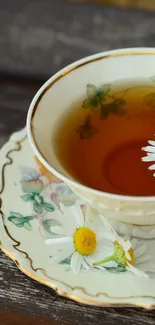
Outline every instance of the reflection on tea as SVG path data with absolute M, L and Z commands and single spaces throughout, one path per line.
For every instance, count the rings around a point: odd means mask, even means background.
M 144 155 L 141 148 L 147 144 L 147 140 L 152 139 L 155 133 L 155 84 L 134 83 L 130 84 L 121 84 L 114 87 L 108 84 L 97 87 L 91 84 L 87 85 L 87 93 L 86 97 L 80 106 L 74 106 L 63 119 L 57 129 L 56 142 L 56 152 L 64 167 L 71 176 L 81 183 L 95 189 L 110 193 L 137 196 L 144 196 L 155 195 L 155 180 L 148 168 L 147 164 L 142 162 L 141 159 Z

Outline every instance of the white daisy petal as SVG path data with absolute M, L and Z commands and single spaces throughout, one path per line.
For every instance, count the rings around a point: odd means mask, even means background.
M 150 153 L 155 153 L 155 147 L 151 146 L 145 146 L 147 147 L 143 147 L 142 150 Z
M 81 263 L 84 268 L 84 269 L 89 270 L 90 268 L 89 262 L 87 262 L 87 256 L 86 256 L 82 259 Z
M 81 268 L 82 260 L 82 255 L 81 255 L 76 251 L 75 251 L 72 256 L 71 261 L 71 268 L 74 274 L 78 274 Z
M 64 247 L 62 251 L 58 253 L 59 254 L 51 258 L 51 262 L 57 263 L 57 264 L 64 260 L 65 259 L 71 256 L 71 255 L 74 251 L 74 249 L 71 245 L 70 248 L 68 246 L 65 250 Z
M 153 146 L 155 147 L 155 141 L 149 140 L 148 143 Z
M 114 268 L 118 266 L 118 263 L 114 261 L 110 261 L 106 263 L 105 262 L 104 267 L 108 267 L 106 268 L 110 267 L 108 268 Z
M 149 162 L 155 161 L 155 154 L 149 154 L 146 156 L 141 158 L 142 161 Z
M 142 245 L 144 246 L 141 246 L 134 251 L 134 255 L 135 259 L 139 257 L 145 253 L 147 249 L 146 245 Z
M 112 227 L 107 219 L 107 217 L 106 219 L 103 215 L 99 215 L 99 216 L 101 219 L 104 225 L 108 230 L 114 234 L 116 234 L 117 235 L 113 228 Z
M 86 207 L 85 216 L 85 220 L 86 222 L 90 222 L 91 220 L 91 209 L 92 209 L 90 205 L 87 205 Z M 95 220 L 97 219 L 96 217 Z
M 150 170 L 155 170 L 155 164 L 154 164 L 150 166 L 147 168 Z
M 136 263 L 135 264 L 137 265 L 147 261 L 152 261 L 153 257 L 150 255 L 141 255 L 140 257 L 136 258 Z
M 76 224 L 77 227 L 82 227 L 84 224 L 84 219 L 82 211 L 80 206 L 78 203 L 76 204 L 75 205 L 70 207 L 70 208 L 72 212 L 72 216 L 74 217 Z
M 100 239 L 98 242 L 97 248 L 95 252 L 94 251 L 93 255 L 95 254 L 99 254 L 97 255 L 102 254 L 104 258 L 104 256 L 109 256 L 113 254 L 114 252 L 114 247 L 113 242 L 110 241 L 105 239 Z
M 122 246 L 123 246 L 123 247 L 126 253 L 127 252 L 128 252 L 131 247 L 131 242 L 127 241 L 125 241 Z
M 61 244 L 64 243 L 62 244 L 66 243 L 73 242 L 73 241 L 72 237 L 69 237 L 65 236 L 67 237 L 56 238 L 46 239 L 45 242 L 47 245 L 54 244 Z
M 106 268 L 101 265 L 94 267 L 102 271 L 106 271 Z
M 126 268 L 133 273 L 138 276 L 143 276 L 141 277 L 149 278 L 149 277 L 146 273 L 135 267 L 129 263 L 127 263 L 128 266 Z
M 136 246 L 138 242 L 138 239 L 135 238 L 131 240 L 132 248 L 134 249 Z
M 64 228 L 59 226 L 53 226 L 52 228 L 51 226 L 51 231 L 55 233 L 56 234 L 62 235 L 65 236 L 66 234 Z

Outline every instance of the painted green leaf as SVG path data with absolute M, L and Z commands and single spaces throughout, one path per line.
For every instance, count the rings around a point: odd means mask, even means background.
M 122 98 L 120 98 L 116 100 L 115 103 L 117 106 L 121 106 L 121 107 L 125 105 L 126 104 L 126 100 Z
M 147 106 L 149 106 L 153 108 L 155 108 L 155 92 L 154 92 L 147 94 L 144 98 L 144 100 Z
M 11 216 L 18 218 L 23 218 L 23 215 L 19 214 L 21 213 L 12 212 L 11 210 L 10 215 Z
M 64 265 L 65 264 L 70 265 L 71 263 L 71 257 L 69 257 L 65 259 L 58 264 Z
M 42 223 L 43 228 L 44 226 L 45 231 L 54 237 L 57 237 L 57 235 L 51 231 L 51 227 L 56 226 L 61 226 L 61 224 L 58 220 L 52 219 L 46 219 L 48 220 L 43 220 Z
M 43 213 L 43 209 L 41 205 L 35 200 L 33 202 L 33 207 L 34 211 L 38 214 L 42 214 Z
M 43 208 L 47 211 L 53 212 L 55 210 L 53 206 L 54 205 L 48 204 L 50 203 L 43 202 L 42 204 L 42 208 Z
M 99 86 L 99 91 L 103 93 L 103 95 L 106 95 L 110 92 L 111 88 L 111 84 L 106 84 L 102 85 L 100 88 Z
M 21 219 L 14 217 L 9 217 L 8 220 L 10 221 L 18 227 L 23 227 L 24 223 L 24 219 L 25 218 Z
M 103 106 L 100 112 L 100 118 L 103 119 L 107 119 L 107 117 L 108 117 L 110 113 L 105 107 L 105 110 Z
M 92 97 L 94 98 L 89 98 L 84 101 L 82 107 L 88 109 L 86 108 L 90 108 L 93 109 L 97 107 L 99 103 L 99 99 L 96 97 Z
M 82 107 L 88 109 L 86 108 L 90 108 L 90 99 L 89 98 L 85 100 L 84 101 Z
M 10 212 L 10 217 L 9 215 L 8 220 L 18 227 L 24 227 L 29 230 L 31 230 L 31 226 L 29 222 L 29 221 L 34 219 L 34 216 L 24 216 L 18 213 L 12 212 Z
M 44 203 L 43 197 L 38 194 L 37 194 L 39 201 L 39 202 L 42 206 L 43 201 Z
M 87 84 L 87 96 L 90 98 L 96 97 L 95 96 L 97 93 L 97 88 L 92 84 Z
M 21 197 L 25 202 L 32 201 L 34 199 L 34 195 L 32 194 L 24 194 L 26 195 L 22 195 Z
M 29 221 L 34 219 L 34 216 L 25 216 L 24 218 L 24 222 L 29 222 Z
M 89 99 L 90 105 L 90 107 L 94 109 L 95 108 L 97 108 L 100 101 L 98 97 L 94 97 L 94 98 Z
M 117 265 L 119 266 L 111 268 L 107 267 L 106 270 L 112 273 L 115 273 L 126 272 L 126 270 L 125 266 L 120 263 L 120 264 Z
M 32 227 L 30 223 L 28 222 L 24 222 L 24 226 L 26 229 L 30 231 L 31 229 L 32 231 Z
M 91 137 L 93 137 L 91 136 L 98 133 L 98 129 L 92 125 L 92 116 L 90 115 L 88 115 L 85 120 L 83 125 L 79 126 L 79 129 L 78 127 L 77 131 L 79 134 L 81 139 L 87 139 Z

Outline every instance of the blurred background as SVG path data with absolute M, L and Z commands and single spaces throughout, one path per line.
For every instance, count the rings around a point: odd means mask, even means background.
M 26 114 L 31 100 L 37 90 L 44 82 L 48 78 L 66 65 L 85 56 L 106 50 L 126 47 L 155 46 L 155 0 L 98 0 L 94 1 L 80 0 L 0 0 L 0 146 L 5 142 L 10 133 L 21 128 L 25 125 Z

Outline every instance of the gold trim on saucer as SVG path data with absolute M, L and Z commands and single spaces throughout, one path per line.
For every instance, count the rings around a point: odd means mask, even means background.
M 2 208 L 0 212 L 5 232 L 10 239 L 14 242 L 13 248 L 20 253 L 24 254 L 25 258 L 29 260 L 30 268 L 35 272 L 40 271 L 46 277 L 50 279 L 50 282 L 49 282 L 38 276 L 30 272 L 23 267 L 13 254 L 9 252 L 1 240 L 0 241 L 0 247 L 7 256 L 14 261 L 18 268 L 24 273 L 31 278 L 50 287 L 56 291 L 60 295 L 74 300 L 83 303 L 91 305 L 102 306 L 111 306 L 128 307 L 126 306 L 135 307 L 140 307 L 148 309 L 155 309 L 155 305 L 149 305 L 142 303 L 125 303 L 101 302 L 93 300 L 89 300 L 84 298 L 81 298 L 73 294 L 70 294 L 61 290 L 57 288 L 55 284 L 51 283 L 54 281 L 61 284 L 65 286 L 72 291 L 79 290 L 84 293 L 84 294 L 93 298 L 96 298 L 102 295 L 110 299 L 116 299 L 118 300 L 146 298 L 155 299 L 155 296 L 142 296 L 114 297 L 109 295 L 105 292 L 100 292 L 96 294 L 92 294 L 88 293 L 84 287 L 76 286 L 74 287 L 69 285 L 62 281 L 60 281 L 51 277 L 47 274 L 45 269 L 41 268 L 34 268 L 32 259 L 30 257 L 27 252 L 23 251 L 19 249 L 21 243 L 12 236 L 9 231 L 5 223 L 4 213 L 3 213 Z M 3 193 L 5 186 L 5 171 L 7 166 L 13 164 L 13 159 L 9 156 L 13 152 L 22 150 L 22 143 L 27 139 L 27 135 L 19 141 L 15 142 L 17 144 L 17 148 L 9 150 L 5 157 L 9 160 L 2 166 L 2 183 L 0 193 L 1 194 Z M 0 209 L 2 206 L 2 199 L 0 199 Z

